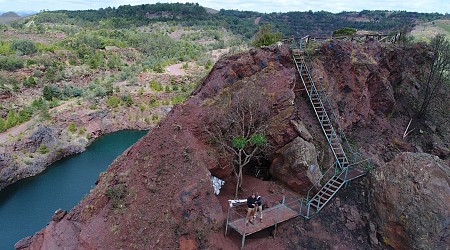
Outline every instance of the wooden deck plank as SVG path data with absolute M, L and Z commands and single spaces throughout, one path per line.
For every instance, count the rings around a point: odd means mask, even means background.
M 263 220 L 262 224 L 259 220 L 259 214 L 257 214 L 257 218 L 255 219 L 254 224 L 249 223 L 248 226 L 245 226 L 245 222 L 246 218 L 242 218 L 229 222 L 230 227 L 237 231 L 240 235 L 249 235 L 267 228 L 276 224 L 290 219 L 300 215 L 295 211 L 283 204 L 280 204 L 273 207 L 263 210 Z

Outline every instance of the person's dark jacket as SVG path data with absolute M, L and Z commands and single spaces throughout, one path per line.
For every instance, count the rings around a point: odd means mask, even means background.
M 255 200 L 256 200 L 257 206 L 261 206 L 263 202 L 263 201 L 261 196 L 257 196 Z
M 256 206 L 254 206 L 256 202 L 256 197 L 254 198 L 251 196 L 247 198 L 247 205 L 249 208 L 253 208 Z

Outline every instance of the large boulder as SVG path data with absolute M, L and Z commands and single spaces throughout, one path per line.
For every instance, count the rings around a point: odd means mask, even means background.
M 450 221 L 450 177 L 450 168 L 437 157 L 422 153 L 401 153 L 383 167 L 375 169 L 371 176 L 371 185 L 370 202 L 373 207 L 377 223 L 385 244 L 390 245 L 396 249 L 444 249 L 450 245 L 449 229 Z
M 35 152 L 40 145 L 41 147 L 41 144 L 48 146 L 55 142 L 55 131 L 51 128 L 47 126 L 39 125 L 38 126 L 34 131 L 32 135 L 28 138 L 27 139 L 24 144 L 25 144 L 24 148 L 30 152 Z M 21 149 L 24 146 L 20 146 Z M 18 143 L 17 145 L 22 145 Z
M 277 151 L 274 159 L 270 167 L 270 171 L 271 175 L 285 183 L 286 185 L 302 194 L 306 194 L 311 186 L 319 180 L 322 176 L 317 160 L 317 152 L 314 145 L 300 137 L 296 137 L 292 142 L 286 145 Z

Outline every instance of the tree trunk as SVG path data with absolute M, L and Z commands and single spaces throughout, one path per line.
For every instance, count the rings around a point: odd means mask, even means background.
M 235 199 L 238 199 L 239 189 L 242 185 L 242 167 L 243 169 L 242 160 L 242 154 L 241 150 L 239 150 L 238 159 L 239 164 L 236 178 L 237 178 L 235 194 Z

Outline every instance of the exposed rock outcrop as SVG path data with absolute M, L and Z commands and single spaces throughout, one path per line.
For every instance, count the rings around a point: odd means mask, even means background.
M 401 153 L 384 166 L 373 171 L 371 178 L 372 185 L 370 195 L 370 199 L 384 243 L 398 249 L 443 249 L 450 244 L 450 235 L 448 234 L 450 227 L 450 168 L 435 156 L 426 154 L 408 153 Z
M 317 153 L 313 144 L 299 137 L 297 137 L 290 143 L 286 145 L 277 151 L 270 167 L 270 171 L 271 175 L 285 183 L 289 187 L 304 195 L 308 192 L 309 188 L 315 184 L 322 176 L 319 165 L 317 161 Z

